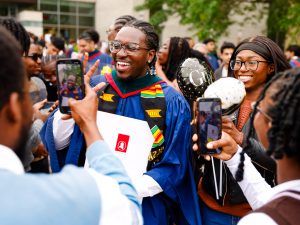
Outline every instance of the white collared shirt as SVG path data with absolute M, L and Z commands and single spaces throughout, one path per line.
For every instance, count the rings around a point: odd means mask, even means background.
M 252 209 L 256 209 L 277 198 L 279 193 L 288 190 L 300 191 L 300 180 L 296 180 L 283 183 L 272 188 L 266 182 L 261 176 L 252 163 L 250 157 L 245 153 L 244 172 L 244 179 L 240 182 L 238 182 L 244 194 L 252 208 Z M 272 225 L 278 225 L 272 218 L 267 215 L 263 213 L 251 213 L 241 219 L 238 224 L 241 225 L 248 225 L 252 224 L 259 225 L 257 224 Z M 240 161 L 240 152 L 243 150 L 240 146 L 237 152 L 229 161 L 224 161 L 233 175 L 235 174 L 238 168 Z
M 25 173 L 24 168 L 20 160 L 14 152 L 9 148 L 5 146 L 0 144 L 0 169 L 7 170 L 12 172 L 16 174 L 23 174 Z
M 53 224 L 60 224 L 54 221 L 71 221 L 77 216 L 69 217 L 77 210 L 77 215 L 87 215 L 86 211 L 81 213 L 79 205 L 84 201 L 88 202 L 90 208 L 96 209 L 99 207 L 99 214 L 89 215 L 92 217 L 98 217 L 99 225 L 110 224 L 142 224 L 143 220 L 140 211 L 133 202 L 135 197 L 133 188 L 131 184 L 119 186 L 121 184 L 128 181 L 128 178 L 118 171 L 122 166 L 117 158 L 111 157 L 112 153 L 104 141 L 97 141 L 88 147 L 87 157 L 92 167 L 86 170 L 71 166 L 67 166 L 59 173 L 51 175 L 39 174 L 40 175 L 25 174 L 22 163 L 12 149 L 0 144 L 0 171 L 4 178 L 2 181 L 6 186 L 11 183 L 17 184 L 5 193 L 3 191 L 1 195 L 6 195 L 0 207 L 5 212 L 0 217 L 1 224 L 21 224 L 38 224 L 33 221 L 42 221 L 52 218 Z M 53 207 L 58 200 L 62 203 L 55 206 L 56 213 L 67 208 L 72 210 L 67 211 L 62 215 L 57 216 L 54 220 L 47 210 L 54 212 Z M 4 203 L 12 200 L 13 196 L 19 196 L 14 202 L 17 206 L 10 207 Z M 38 215 L 34 215 L 34 209 L 38 205 L 49 205 L 46 207 L 40 207 Z M 18 217 L 13 217 L 12 211 L 18 211 L 22 209 Z M 86 224 L 83 218 L 75 222 L 78 224 Z M 94 198 L 91 202 L 89 198 L 85 197 L 87 192 Z M 35 200 L 29 203 L 25 200 L 30 196 Z M 8 173 L 20 175 L 20 179 L 11 175 L 6 176 Z M 34 219 L 27 217 L 33 212 Z M 22 186 L 24 189 L 16 189 L 16 186 Z M 64 198 L 61 193 L 69 193 Z M 112 173 L 108 168 L 113 165 Z M 35 199 L 42 198 L 42 203 Z M 30 184 L 30 189 L 26 188 Z M 99 201 L 96 201 L 100 195 Z M 5 210 L 2 208 L 6 205 Z M 81 176 L 73 176 L 77 174 Z M 73 185 L 74 189 L 70 189 Z

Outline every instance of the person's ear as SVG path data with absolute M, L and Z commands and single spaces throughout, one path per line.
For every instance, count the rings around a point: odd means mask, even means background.
M 13 123 L 17 123 L 21 121 L 22 119 L 22 111 L 21 102 L 19 98 L 20 97 L 18 93 L 15 92 L 11 94 L 9 99 L 7 111 L 7 115 L 6 115 L 9 121 Z
M 147 61 L 149 65 L 151 62 L 152 62 L 156 54 L 156 51 L 152 49 L 153 50 L 149 50 L 148 55 Z
M 275 70 L 275 65 L 274 64 L 270 64 L 269 67 L 268 74 L 270 74 L 274 72 Z

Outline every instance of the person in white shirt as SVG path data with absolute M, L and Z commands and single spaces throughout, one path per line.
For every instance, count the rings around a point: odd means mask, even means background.
M 0 225 L 21 224 L 73 224 L 143 224 L 140 205 L 137 198 L 137 194 L 121 163 L 113 154 L 104 141 L 96 125 L 96 114 L 98 103 L 96 94 L 89 86 L 89 77 L 97 67 L 97 62 L 85 76 L 86 90 L 86 96 L 82 101 L 70 100 L 70 106 L 72 110 L 72 116 L 84 135 L 87 146 L 86 156 L 91 168 L 85 169 L 67 165 L 61 172 L 54 175 L 40 174 L 36 175 L 24 173 L 24 169 L 20 160 L 24 155 L 24 149 L 32 122 L 32 112 L 31 101 L 28 90 L 29 86 L 22 61 L 20 47 L 12 35 L 5 29 L 0 27 L 0 60 L 2 64 L 0 71 L 0 178 Z
M 272 188 L 268 185 L 255 168 L 247 154 L 251 154 L 251 150 L 246 145 L 242 150 L 229 135 L 224 132 L 221 139 L 214 142 L 208 143 L 207 147 L 212 149 L 217 148 L 222 148 L 222 154 L 212 156 L 224 160 L 231 172 L 235 177 L 244 193 L 254 212 L 247 215 L 239 221 L 238 225 L 259 224 L 271 225 L 280 224 L 299 224 L 300 216 L 299 212 L 300 208 L 300 120 L 297 118 L 300 113 L 300 68 L 290 70 L 277 74 L 265 87 L 259 99 L 254 105 L 254 111 L 251 120 L 253 125 L 248 133 L 253 132 L 254 128 L 261 142 L 266 149 L 266 153 L 276 159 L 277 167 L 277 180 L 279 185 Z M 198 147 L 194 145 L 194 151 Z

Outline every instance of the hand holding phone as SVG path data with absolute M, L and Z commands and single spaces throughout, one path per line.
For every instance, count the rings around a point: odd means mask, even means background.
M 220 149 L 208 149 L 206 146 L 208 142 L 215 141 L 221 138 L 222 130 L 222 117 L 221 102 L 219 98 L 197 98 L 197 123 L 198 137 L 199 135 L 198 141 L 198 145 L 200 148 L 200 154 L 213 154 L 220 153 Z
M 85 94 L 84 85 L 84 81 L 82 65 L 80 60 L 74 59 L 59 59 L 56 64 L 57 84 L 58 89 L 59 107 L 61 113 L 66 114 L 70 114 L 71 110 L 68 103 L 69 98 L 73 98 L 77 100 L 83 99 Z

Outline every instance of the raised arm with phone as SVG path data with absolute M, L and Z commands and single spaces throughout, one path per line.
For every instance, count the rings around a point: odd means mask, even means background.
M 253 132 L 247 137 L 243 135 L 241 140 L 237 134 L 245 133 L 249 130 L 250 122 L 249 117 L 252 111 L 251 106 L 251 102 L 256 101 L 265 83 L 272 78 L 275 73 L 290 68 L 284 57 L 283 53 L 275 43 L 266 37 L 256 36 L 245 40 L 238 45 L 232 56 L 229 70 L 229 74 L 244 83 L 246 90 L 246 95 L 245 99 L 240 107 L 236 117 L 237 126 L 231 121 L 226 120 L 223 124 L 223 130 L 226 130 L 237 143 L 247 144 L 251 147 L 247 153 L 253 162 L 255 162 L 255 166 L 270 185 L 274 185 L 276 168 L 275 163 L 272 159 L 265 155 L 264 148 L 257 139 L 257 134 Z M 225 198 L 221 198 L 223 201 L 218 204 L 214 201 L 209 201 L 209 195 L 214 197 L 214 192 L 207 195 L 213 188 L 213 183 L 212 179 L 208 177 L 204 177 L 198 191 L 203 202 L 206 212 L 205 218 L 208 222 L 210 213 L 218 213 L 218 218 L 229 219 L 233 218 L 237 220 L 251 209 L 246 200 L 240 188 L 227 168 L 226 177 L 227 182 L 222 185 L 226 188 L 224 194 Z M 229 194 L 228 198 L 225 197 Z M 208 185 L 210 179 L 210 185 Z

